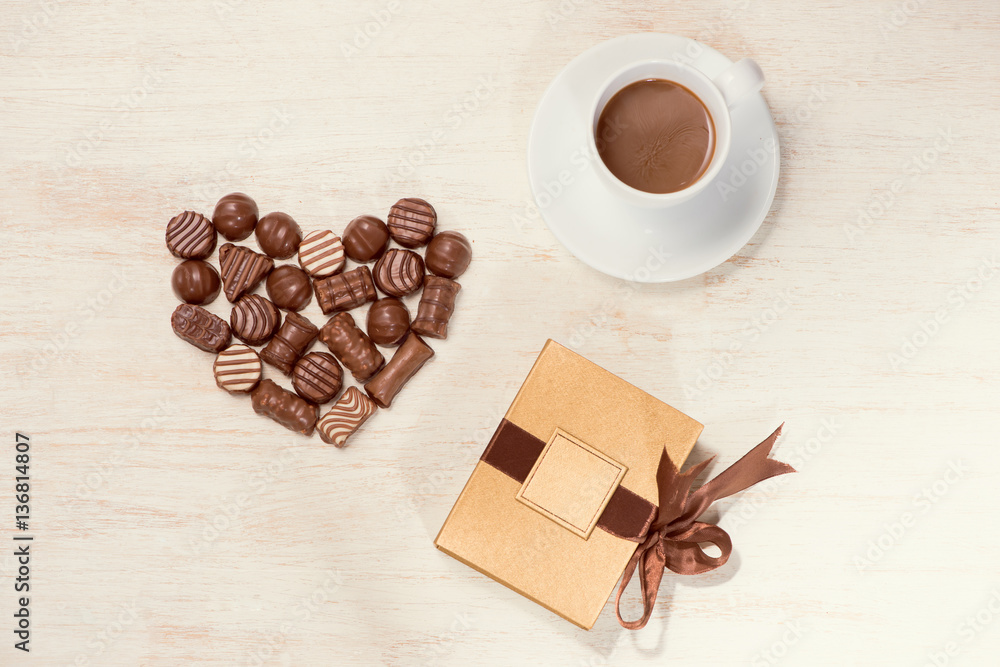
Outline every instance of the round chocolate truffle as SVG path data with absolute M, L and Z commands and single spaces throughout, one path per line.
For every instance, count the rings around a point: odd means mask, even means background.
M 222 284 L 219 274 L 213 266 L 202 260 L 187 260 L 178 265 L 173 271 L 171 283 L 175 295 L 183 302 L 195 305 L 202 305 L 212 303 L 220 293 Z
M 280 212 L 274 212 L 266 215 L 258 221 L 255 231 L 258 244 L 265 254 L 276 259 L 287 259 L 293 256 L 297 252 L 303 237 L 301 229 L 291 216 Z
M 376 217 L 368 215 L 364 215 L 356 218 L 347 225 L 342 238 L 343 245 L 347 256 L 355 262 L 365 263 L 381 258 L 388 246 L 390 236 L 389 231 L 385 223 Z
M 229 194 L 221 198 L 215 208 L 212 220 L 215 229 L 227 239 L 232 242 L 244 240 L 250 236 L 258 222 L 258 207 L 255 201 L 247 195 L 238 192 Z
M 403 302 L 395 297 L 385 297 L 378 300 L 371 305 L 367 315 L 367 331 L 369 336 L 376 344 L 388 347 L 396 347 L 404 340 L 410 329 L 409 311 Z
M 318 405 L 328 402 L 338 394 L 342 386 L 342 371 L 340 366 L 331 354 L 323 352 L 309 352 L 298 360 L 292 372 L 292 384 L 295 390 L 301 397 Z
M 215 249 L 217 241 L 216 231 L 211 222 L 201 214 L 190 211 L 185 211 L 171 219 L 168 224 L 165 235 L 166 244 L 171 253 L 175 256 L 182 259 L 207 259 Z
M 388 227 L 390 235 L 397 243 L 405 248 L 416 248 L 427 244 L 434 234 L 437 218 L 436 212 L 432 205 L 422 199 L 416 198 L 405 198 L 400 200 L 391 208 L 388 218 Z
M 266 281 L 266 290 L 269 298 L 280 308 L 292 311 L 300 311 L 308 305 L 312 297 L 312 287 L 307 274 L 301 269 L 292 265 L 282 265 L 272 270 Z
M 272 302 L 256 294 L 243 296 L 232 310 L 230 322 L 233 335 L 249 345 L 257 346 L 265 343 L 272 338 L 280 326 L 281 320 L 280 312 Z
M 372 273 L 374 283 L 381 291 L 390 296 L 402 297 L 412 293 L 422 286 L 424 275 L 424 263 L 420 255 L 410 250 L 391 248 L 376 263 Z
M 443 231 L 433 237 L 425 253 L 425 263 L 428 270 L 435 275 L 453 280 L 457 278 L 465 272 L 471 261 L 471 244 L 463 234 L 452 231 Z

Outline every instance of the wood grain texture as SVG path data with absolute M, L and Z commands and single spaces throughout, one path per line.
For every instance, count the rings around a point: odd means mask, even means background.
M 995 512 L 1000 500 L 997 331 L 1000 325 L 996 148 L 1000 135 L 1000 6 L 994 0 L 788 3 L 775 0 L 683 0 L 651 6 L 582 0 L 510 2 L 274 2 L 79 3 L 6 1 L 0 39 L 0 243 L 3 265 L 0 346 L 5 374 L 0 407 L 5 441 L 18 429 L 32 437 L 32 650 L 29 660 L 10 646 L 16 563 L 7 546 L 0 557 L 0 664 L 76 665 L 494 665 L 772 665 L 929 664 L 929 656 L 954 648 L 949 664 L 992 665 L 1000 648 L 998 551 Z M 592 633 L 583 632 L 434 550 L 431 542 L 496 424 L 547 337 L 553 337 L 707 425 L 691 461 L 719 453 L 716 473 L 785 420 L 787 428 L 776 454 L 801 470 L 722 503 L 713 512 L 737 545 L 729 565 L 705 576 L 665 578 L 654 618 L 642 633 L 622 630 L 608 605 Z M 226 395 L 212 380 L 212 357 L 182 342 L 170 331 L 172 258 L 162 239 L 168 219 L 187 208 L 209 214 L 217 198 L 236 189 L 252 194 L 264 212 L 287 211 L 305 230 L 342 228 L 362 212 L 384 216 L 399 197 L 422 196 L 437 207 L 440 228 L 466 233 L 475 253 L 446 340 L 386 413 L 374 416 L 343 450 L 295 435 L 253 413 L 245 397 Z M 757 235 L 734 258 L 703 276 L 671 285 L 629 285 L 594 272 L 567 254 L 536 216 L 525 173 L 526 139 L 535 105 L 551 78 L 577 54 L 602 40 L 637 31 L 673 32 L 699 38 L 733 58 L 752 55 L 769 76 L 765 92 L 782 136 L 782 177 L 772 211 Z M 4 540 L 11 536 L 13 445 L 3 447 Z M 220 298 L 209 309 L 228 319 L 228 304 Z M 323 322 L 314 300 L 305 315 Z

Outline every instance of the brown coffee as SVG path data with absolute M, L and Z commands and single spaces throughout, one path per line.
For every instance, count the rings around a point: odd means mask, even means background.
M 600 116 L 595 134 L 599 154 L 605 165 L 619 180 L 636 189 L 657 194 L 677 192 L 693 184 L 705 173 L 713 157 L 715 145 L 715 128 L 711 117 L 703 102 L 692 92 L 678 83 L 661 79 L 649 79 L 630 84 L 619 91 L 608 101 Z

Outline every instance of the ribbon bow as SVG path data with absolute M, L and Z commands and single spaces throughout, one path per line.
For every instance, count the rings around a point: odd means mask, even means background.
M 767 458 L 781 430 L 782 424 L 767 438 L 730 467 L 692 493 L 690 488 L 694 480 L 715 457 L 710 458 L 680 473 L 664 450 L 657 471 L 659 503 L 656 517 L 645 534 L 639 536 L 637 541 L 643 540 L 625 568 L 615 603 L 617 620 L 627 629 L 643 628 L 650 618 L 665 568 L 682 575 L 700 574 L 720 567 L 727 562 L 732 551 L 732 541 L 728 534 L 718 526 L 695 520 L 716 500 L 733 495 L 771 477 L 796 471 L 790 465 Z M 637 567 L 641 567 L 640 581 L 644 612 L 640 620 L 624 621 L 620 611 L 620 600 Z M 713 543 L 722 551 L 718 557 L 708 556 L 698 543 Z

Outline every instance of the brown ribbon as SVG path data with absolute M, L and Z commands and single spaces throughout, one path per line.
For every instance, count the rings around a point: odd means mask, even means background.
M 783 427 L 779 426 L 769 437 L 716 477 L 692 493 L 690 488 L 694 480 L 715 457 L 708 459 L 680 473 L 664 450 L 657 472 L 659 503 L 656 518 L 645 535 L 640 536 L 641 543 L 625 569 L 615 602 L 616 615 L 621 625 L 629 630 L 645 627 L 651 615 L 665 568 L 682 575 L 701 574 L 725 565 L 732 552 L 732 540 L 720 526 L 695 521 L 713 502 L 737 493 L 771 477 L 795 471 L 791 466 L 767 457 Z M 620 612 L 620 599 L 636 569 L 641 567 L 640 582 L 644 612 L 640 620 L 624 621 Z M 718 557 L 709 556 L 701 549 L 700 543 L 713 543 L 722 551 Z
M 617 488 L 597 523 L 598 527 L 614 535 L 640 544 L 625 569 L 615 602 L 616 615 L 622 626 L 628 629 L 638 629 L 645 626 L 651 615 L 665 568 L 682 575 L 701 574 L 725 565 L 732 552 L 732 540 L 721 527 L 695 520 L 716 500 L 735 494 L 771 477 L 795 471 L 790 465 L 767 458 L 782 428 L 780 425 L 768 438 L 715 478 L 692 493 L 689 488 L 697 477 L 714 458 L 701 462 L 681 474 L 664 450 L 657 471 L 659 507 L 622 486 Z M 513 423 L 503 419 L 480 459 L 520 483 L 524 482 L 545 446 L 545 442 Z M 620 599 L 635 572 L 639 566 L 644 613 L 640 620 L 624 621 L 620 613 Z M 719 557 L 711 557 L 700 548 L 699 543 L 713 543 L 722 551 Z
M 480 459 L 519 483 L 523 483 L 543 450 L 546 443 L 512 422 L 503 418 Z M 597 522 L 597 526 L 613 535 L 639 543 L 647 535 L 656 515 L 656 506 L 623 486 L 618 486 Z

